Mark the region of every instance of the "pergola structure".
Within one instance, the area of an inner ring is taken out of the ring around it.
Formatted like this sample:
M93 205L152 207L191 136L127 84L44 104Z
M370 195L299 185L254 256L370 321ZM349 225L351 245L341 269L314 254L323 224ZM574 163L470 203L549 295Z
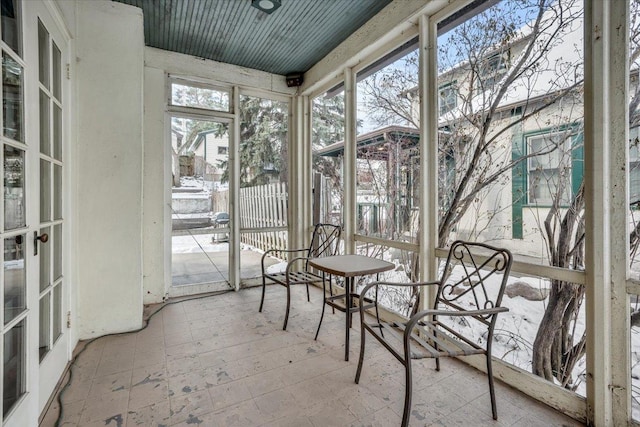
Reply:
M229 110L214 112L215 119L230 125L230 179L229 284L240 290L240 224L236 196L239 192L240 160L237 155L240 138L239 99L244 94L289 102L289 208L287 230L291 246L304 247L312 225L312 99L341 84L344 89L345 107L343 232L346 253L353 253L361 241L412 250L419 254L420 278L435 278L438 258L447 251L437 247L437 193L438 177L438 133L437 32L439 23L456 24L475 8L487 8L493 1L400 0L358 1L284 1L271 15L251 7L251 0L171 1L6 0L2 5L3 103L4 225L1 233L5 245L2 290L5 321L2 330L4 394L3 420L4 426L33 426L50 400L79 340L138 329L143 324L143 305L165 301L170 287L170 246L171 114L203 118L208 112L170 104L170 85L177 80L228 94ZM579 283L586 289L586 398L506 364L494 364L495 375L508 384L584 423L597 426L632 425L632 401L630 300L640 295L640 280L629 271L627 190L629 69L629 1L584 0L584 125L586 228L585 271L567 270L515 261L512 271ZM356 201L357 121L357 74L418 37L419 71L420 228L416 232L418 244L393 242L358 234ZM337 30L317 17L351 17L351 22ZM311 29L315 20L337 38L329 40ZM300 86L287 86L287 75L304 76ZM303 58L299 51L320 52L320 58ZM213 33L219 44L207 45L203 36ZM263 54L270 42L280 51ZM266 63L271 56L280 67Z

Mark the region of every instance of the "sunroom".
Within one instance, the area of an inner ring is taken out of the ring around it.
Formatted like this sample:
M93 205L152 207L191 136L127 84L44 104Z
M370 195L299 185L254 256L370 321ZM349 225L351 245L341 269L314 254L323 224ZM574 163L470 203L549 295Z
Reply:
M524 425L634 425L640 422L637 247L640 241L637 201L640 192L638 144L640 6L635 1L565 0L30 0L2 0L2 119L4 268L0 271L4 317L2 332L3 424L9 426L54 425L56 419L65 425L397 425L403 384L394 360L375 350L369 380L388 391L388 397L353 381L354 364L340 359L344 319L332 314L316 342L312 338L322 305L322 289L313 289L311 301L295 290L289 329L281 331L283 290L269 285L266 310L258 314L261 254L269 248L307 247L315 223L342 225L342 252L381 258L395 264L381 279L407 282L434 279L451 243L458 238L508 248L515 257L494 344L494 376L499 380L498 405L505 413L495 422L487 415L482 361L452 362L440 373L422 369L411 425L466 423ZM382 292L383 315L406 315L429 304L428 298ZM89 412L90 402L110 401L101 392L114 392L120 405ZM203 379L197 398L188 396L191 385L176 380L180 374ZM161 365L162 377L135 377L145 362ZM455 407L449 405L477 386L480 399ZM254 373L263 376L240 394L238 386ZM430 390L439 389L437 412L429 409ZM299 411L291 414L283 396L297 398ZM286 259L267 258L269 269L280 268ZM136 384L156 387L134 398ZM317 388L329 397L316 401L308 390ZM264 383L289 385L287 391L265 388ZM214 370L233 359L235 370ZM139 354L136 342L155 343ZM344 404L351 397L358 409Z

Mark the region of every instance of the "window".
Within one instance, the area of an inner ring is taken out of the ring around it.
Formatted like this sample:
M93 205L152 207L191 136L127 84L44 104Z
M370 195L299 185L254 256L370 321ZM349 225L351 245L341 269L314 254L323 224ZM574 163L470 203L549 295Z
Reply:
M218 146L217 151L218 151L218 155L228 155L228 146Z
M453 110L457 107L457 91L456 82L452 82L439 86L439 115L443 115Z
M192 82L180 81L173 81L171 84L171 95L170 104L174 106L190 107L216 111L223 111L228 112L230 108L230 94L228 89L222 89Z
M439 139L441 150L441 155L439 159L439 171L438 175L439 197L439 210L441 215L444 215L446 211L450 208L452 199L455 195L455 182L456 164L454 150L450 147L446 147L446 138L440 133Z
M569 205L571 198L571 168L572 152L571 135L566 132L555 132L526 137L527 151L529 155L536 155L527 159L528 204L552 205L555 198L559 198L560 205Z
M500 81L507 72L510 61L509 51L505 51L494 54L481 61L476 71L477 75L478 83L475 88L477 93L481 93L494 88Z

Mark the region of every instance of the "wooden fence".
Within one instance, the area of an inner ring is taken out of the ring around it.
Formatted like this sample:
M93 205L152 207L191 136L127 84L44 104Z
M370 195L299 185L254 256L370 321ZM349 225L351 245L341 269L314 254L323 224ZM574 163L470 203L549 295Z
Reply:
M258 231L257 229L280 227L287 227L287 210L288 198L287 187L285 183L274 183L265 185L241 188L238 203L240 214L241 242L264 251L272 248L287 249L287 230L273 231ZM228 211L228 190L212 192L213 211ZM241 230L250 230L245 232Z

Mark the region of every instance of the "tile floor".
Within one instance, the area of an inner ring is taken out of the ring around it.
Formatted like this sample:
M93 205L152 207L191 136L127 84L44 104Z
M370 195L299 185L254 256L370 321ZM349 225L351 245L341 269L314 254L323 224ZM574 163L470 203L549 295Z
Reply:
M404 380L400 364L373 340L367 341L366 363L359 386L354 382L359 346L359 334L356 322L352 331L350 361L344 362L344 313L328 311L318 341L313 340L320 313L321 290L313 289L311 303L306 302L303 288L293 289L292 311L287 332L281 330L284 311L285 288L273 286L267 289L264 313L257 313L261 289L256 288L168 305L152 317L147 328L137 333L101 338L92 342L76 360L70 385L63 394L63 426L296 426L399 426L402 415ZM497 391L499 421L492 421L486 376L456 360L445 360L439 373L433 369L434 362L429 360L414 367L414 393L411 426L575 426L582 425L498 382ZM54 402L40 425L44 427L54 426L60 409Z

